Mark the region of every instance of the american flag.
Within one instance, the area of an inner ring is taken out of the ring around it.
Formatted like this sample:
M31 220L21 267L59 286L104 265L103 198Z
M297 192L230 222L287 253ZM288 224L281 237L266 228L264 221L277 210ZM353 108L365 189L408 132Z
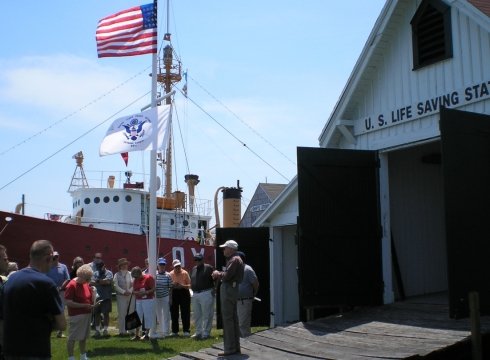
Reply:
M157 52L157 5L153 3L131 8L106 17L99 21L96 32L96 37L98 57L109 57L132 56Z

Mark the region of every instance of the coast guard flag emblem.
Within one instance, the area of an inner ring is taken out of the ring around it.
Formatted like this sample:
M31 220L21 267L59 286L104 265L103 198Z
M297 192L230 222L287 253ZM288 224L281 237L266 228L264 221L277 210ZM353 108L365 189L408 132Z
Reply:
M147 110L141 113L136 114L116 119L109 128L100 146L99 152L100 156L134 151L155 150L167 147L169 139L171 116L171 105L163 105L158 107ZM157 130L155 135L153 125L157 120Z

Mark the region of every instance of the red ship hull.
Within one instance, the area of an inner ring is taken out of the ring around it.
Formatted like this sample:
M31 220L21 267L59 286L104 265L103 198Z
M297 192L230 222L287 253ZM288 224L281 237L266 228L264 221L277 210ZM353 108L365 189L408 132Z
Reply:
M9 260L17 262L20 268L29 265L29 250L32 243L37 240L42 239L51 241L55 250L60 253L60 261L70 267L74 258L80 255L87 264L92 261L95 252L101 252L106 267L112 271L117 271L117 260L124 257L130 261L132 266L139 266L144 268L144 261L148 256L147 239L146 235L137 235L98 229L77 225L41 219L7 212L0 211L0 235L0 243L6 247ZM182 262L182 266L188 270L193 267L193 256L197 253L203 253L206 262L215 266L215 250L214 246L200 245L194 241L157 238L157 251L158 257L164 257L167 262L167 270L172 270L171 263L173 259L177 258ZM5 217L10 217L12 221L6 222Z

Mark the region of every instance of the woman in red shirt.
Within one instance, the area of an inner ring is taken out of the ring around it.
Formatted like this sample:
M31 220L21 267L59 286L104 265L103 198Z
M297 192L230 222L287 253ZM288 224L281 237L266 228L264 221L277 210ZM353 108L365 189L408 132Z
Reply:
M141 340L145 340L149 339L149 329L152 329L154 324L156 314L155 309L154 290L155 292L155 280L153 276L149 274L143 274L143 273L140 267L133 267L131 271L131 275L134 279L133 286L133 293L136 298L136 310L145 328L145 335L141 336ZM139 331L136 329L136 335L131 339L134 340L139 339Z
M67 346L69 360L74 360L74 351L75 341L79 341L80 355L80 360L87 360L86 351L86 340L89 336L90 332L91 313L95 305L96 290L89 285L93 274L90 264L86 264L78 268L76 274L78 276L71 280L66 287L65 292L65 303L68 309L69 321L69 332Z

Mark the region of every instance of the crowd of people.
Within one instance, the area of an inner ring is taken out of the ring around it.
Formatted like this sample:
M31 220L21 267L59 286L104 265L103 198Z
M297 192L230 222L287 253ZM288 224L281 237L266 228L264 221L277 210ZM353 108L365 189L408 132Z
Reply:
M206 339L210 337L213 322L216 292L220 290L221 308L223 324L224 351L221 355L240 353L240 337L250 336L250 323L253 300L258 290L258 280L252 268L245 264L245 254L238 251L238 244L230 239L222 246L227 262L222 271L218 271L210 264L206 264L201 253L194 255L195 265L188 271L183 268L180 259L173 259L171 272L167 270L167 260L163 257L158 258L156 274L149 273L147 260L144 268L137 266L130 268L130 261L126 258L118 259L116 272L110 271L103 260L102 253L95 253L92 262L85 264L81 257L75 257L70 268L60 261L61 255L48 240L38 240L33 243L29 251L30 262L28 267L19 270L9 264L6 246L0 245L0 359L19 359L24 358L51 359L50 337L53 330L59 338L67 338L67 352L69 360L74 360L74 349L78 341L81 360L87 360L86 343L92 332L95 338L109 336L109 317L112 310L112 298L115 293L118 314L116 328L120 337L128 336L133 341L179 336L181 323L183 336L198 339ZM126 329L125 314L137 312L142 325L135 329ZM26 326L35 336L23 337ZM191 305L195 330L191 337ZM65 307L69 316L65 319Z

